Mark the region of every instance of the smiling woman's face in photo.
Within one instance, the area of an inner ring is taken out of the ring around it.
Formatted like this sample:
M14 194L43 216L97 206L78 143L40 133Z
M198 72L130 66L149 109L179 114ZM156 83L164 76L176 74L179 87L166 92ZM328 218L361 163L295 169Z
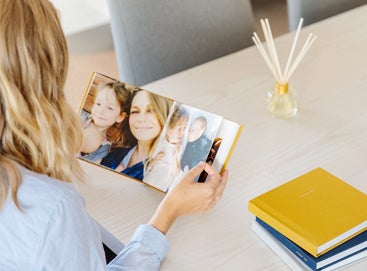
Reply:
M146 91L141 91L136 94L132 101L130 113L129 123L131 131L135 138L139 141L143 141L152 140L156 138L160 133L162 128L154 111L151 102L149 95Z

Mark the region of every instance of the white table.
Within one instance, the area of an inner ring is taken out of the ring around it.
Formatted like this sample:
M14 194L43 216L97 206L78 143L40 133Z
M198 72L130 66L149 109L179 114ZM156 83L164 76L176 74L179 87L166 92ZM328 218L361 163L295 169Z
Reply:
M252 47L150 84L145 88L194 106L223 115L227 118L244 124L245 128L229 163L230 179L223 198L211 212L201 215L180 218L167 234L172 245L160 270L288 270L287 266L252 232L251 226L254 216L247 211L248 200L312 169L320 166L367 193L367 46L367 5L305 28L301 31L300 42L304 41L311 30L318 38L291 79L290 84L298 90L299 112L295 118L286 120L271 117L266 110L266 91L274 87L274 80L256 48ZM127 242L138 224L148 221L163 196L160 192L114 173L83 163L91 181L91 185L79 187L85 197L90 214L123 242ZM295 33L279 37L276 42L281 60L285 61ZM352 266L347 270L367 270L366 260ZM74 107L83 93L84 88L71 95Z

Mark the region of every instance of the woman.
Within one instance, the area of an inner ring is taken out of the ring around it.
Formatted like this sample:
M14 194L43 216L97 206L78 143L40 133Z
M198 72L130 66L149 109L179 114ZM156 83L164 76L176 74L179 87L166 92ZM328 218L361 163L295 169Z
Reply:
M137 143L133 148L117 148L112 151L101 161L101 165L106 166L124 174L128 175L137 179L142 180L144 176L144 163L146 158L150 155L152 150L155 145L158 138L167 119L170 107L172 103L169 99L144 90L139 89L134 92L129 113L129 128Z
M167 250L167 241L165 234L178 216L209 210L221 196L227 180L227 172L222 176L213 171L211 167L205 164L199 165L187 174L176 187L167 194L148 223L140 226L136 231L132 239L110 264L106 267L99 228L86 211L84 201L71 182L84 180L84 175L75 157L81 148L82 130L77 117L66 101L63 90L68 66L68 54L65 40L56 11L48 0L0 0L0 177L0 252L0 269L9 271L16 270L110 270L157 270ZM192 181L202 170L206 170L210 177L206 184L197 184Z

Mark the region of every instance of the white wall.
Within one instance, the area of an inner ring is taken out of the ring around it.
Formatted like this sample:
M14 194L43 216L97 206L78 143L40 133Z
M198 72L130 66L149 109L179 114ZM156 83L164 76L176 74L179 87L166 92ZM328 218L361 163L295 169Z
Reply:
M50 0L54 5L60 12L61 16L61 21L65 34L68 35L73 34L98 27L109 23L109 15L107 3L107 0Z

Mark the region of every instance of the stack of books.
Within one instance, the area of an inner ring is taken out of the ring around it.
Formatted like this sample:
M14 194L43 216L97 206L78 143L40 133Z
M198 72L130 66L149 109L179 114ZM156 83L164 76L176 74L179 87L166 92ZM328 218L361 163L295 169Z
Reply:
M294 270L335 270L363 259L367 256L367 195L321 168L317 168L269 191L249 201L248 208L256 217L253 223L252 228L257 235L283 260Z

